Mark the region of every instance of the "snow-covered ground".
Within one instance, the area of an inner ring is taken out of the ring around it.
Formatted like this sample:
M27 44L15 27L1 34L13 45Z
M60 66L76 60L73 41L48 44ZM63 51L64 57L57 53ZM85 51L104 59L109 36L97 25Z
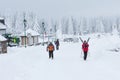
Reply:
M46 52L46 46L40 46L42 45L37 46L27 47L28 48L20 47L16 47L8 48L8 53L6 54L1 54L0 57L0 80L120 80L119 73L120 75L120 50L119 52L120 46L120 38L116 35L111 36L109 35L103 35L99 38L96 38L98 37L94 35L90 35L85 37L82 36L82 38L86 38L91 37L90 41L89 42L90 47L89 48L89 52L87 61L84 61L83 59L83 55L81 49L81 42L77 43L70 43L60 42L60 50L54 52L54 59L52 60L48 59L48 52ZM118 52L113 51L118 48Z

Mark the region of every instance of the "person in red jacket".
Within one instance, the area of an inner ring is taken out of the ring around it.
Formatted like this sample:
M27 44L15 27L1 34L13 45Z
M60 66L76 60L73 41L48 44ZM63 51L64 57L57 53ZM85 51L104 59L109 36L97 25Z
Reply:
M87 41L85 40L82 45L82 49L84 53L84 60L88 59L87 58L88 50L89 45Z

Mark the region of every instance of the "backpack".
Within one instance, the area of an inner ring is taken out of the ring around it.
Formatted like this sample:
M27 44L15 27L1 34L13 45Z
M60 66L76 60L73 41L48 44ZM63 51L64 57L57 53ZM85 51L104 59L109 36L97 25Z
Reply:
M49 51L53 51L54 50L54 46L53 45L49 45L48 48Z
M88 44L84 44L84 42L82 46L83 51L88 51L89 44L88 46Z

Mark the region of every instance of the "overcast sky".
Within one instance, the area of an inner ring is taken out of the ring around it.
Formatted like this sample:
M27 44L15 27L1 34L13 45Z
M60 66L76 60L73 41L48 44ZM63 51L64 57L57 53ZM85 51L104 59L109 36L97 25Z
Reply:
M95 15L100 16L104 16L119 15L120 13L120 0L0 0L0 12L4 12L9 11L13 12L15 11L19 12L20 11L31 11L38 14L42 16L49 16L53 17L66 16L97 16Z

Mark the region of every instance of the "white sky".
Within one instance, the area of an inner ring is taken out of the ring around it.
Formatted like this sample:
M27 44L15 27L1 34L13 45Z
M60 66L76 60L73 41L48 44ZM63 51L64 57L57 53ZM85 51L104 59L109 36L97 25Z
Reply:
M120 0L1 0L0 3L0 12L3 11L1 12L10 11L31 11L36 13L42 16L61 17L59 16L104 16L119 15L120 13Z

